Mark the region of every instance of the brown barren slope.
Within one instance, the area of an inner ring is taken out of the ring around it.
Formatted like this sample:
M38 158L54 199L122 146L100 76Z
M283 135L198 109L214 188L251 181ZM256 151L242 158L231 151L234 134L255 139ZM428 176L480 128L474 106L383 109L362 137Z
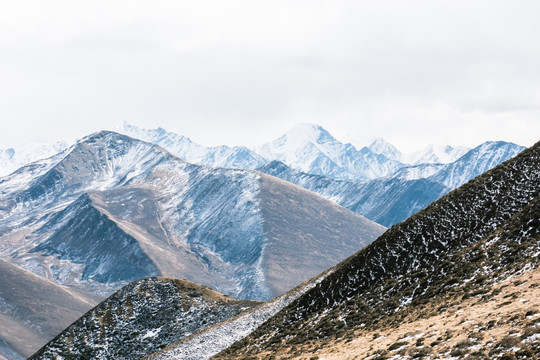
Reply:
M0 259L0 320L0 337L12 348L26 357L32 354L66 327L99 302L97 297L82 295L45 279Z
M349 335L347 339L334 340L328 343L316 341L279 352L259 354L259 358L323 359L327 360L412 358L433 359L458 358L483 359L491 359L504 356L508 359L537 359L533 349L539 350L540 336L540 268L533 271L502 282L492 287L493 297L488 302L479 297L468 299L455 304L444 310L439 310L439 305L431 304L417 313L413 312L408 319L398 326L386 326L373 330L358 330ZM438 312L437 315L426 317L421 314L427 312ZM290 357L291 351L298 355Z
M264 221L263 226L268 239L265 249L266 255L262 263L269 286L275 294L281 294L291 289L300 283L315 276L338 263L370 243L385 231L385 227L298 186L275 177L261 173L261 189L259 196Z

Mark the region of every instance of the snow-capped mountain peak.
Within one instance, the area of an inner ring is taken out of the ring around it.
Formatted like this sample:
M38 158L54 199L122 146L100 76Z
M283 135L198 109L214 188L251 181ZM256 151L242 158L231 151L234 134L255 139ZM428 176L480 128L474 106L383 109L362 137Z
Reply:
M284 135L292 144L296 143L305 142L309 141L313 143L319 143L326 140L337 141L334 137L331 136L329 132L319 125L315 124L307 123L299 123Z
M374 139L368 147L371 151L377 154L381 154L392 160L401 161L402 153L393 145L381 137L379 137Z
M375 139L369 144L368 148L375 153L384 155L388 158L393 160L412 165L429 164L446 164L454 162L470 150L470 148L459 146L455 147L448 145L441 145L431 144L420 150L410 153L403 153L400 151L393 145L380 137Z
M259 147L254 150L266 159L278 160L297 170L307 173L326 176L338 179L355 180L368 179L388 175L392 173L403 165L382 155L374 154L370 149L366 148L359 150L350 144L344 144L337 140L326 130L319 125L309 124L298 124L284 135Z
M454 162L470 150L470 148L462 146L457 146L455 147L447 145L439 145L431 144L423 149L403 156L403 161L414 165L426 163L432 164L437 163L446 164Z
M122 121L117 128L117 131L128 136L156 144L164 148L173 154L191 163L216 167L254 169L261 166L267 162L267 161L247 148L242 146L229 147L225 146L206 147L194 142L188 137L171 132L159 127L155 129L146 129L135 126Z

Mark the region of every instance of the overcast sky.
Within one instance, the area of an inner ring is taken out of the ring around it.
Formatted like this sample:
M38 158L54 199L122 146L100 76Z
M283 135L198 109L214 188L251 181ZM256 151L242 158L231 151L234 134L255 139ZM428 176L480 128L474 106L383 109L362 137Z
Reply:
M187 136L204 145L256 145L281 135L297 122L319 123L341 140L366 141L380 135L407 152L431 143L474 146L486 140L506 140L529 146L540 139L540 1L433 1L315 1L111 1L0 1L0 148L36 141L72 140L98 130L115 128L121 119L142 127L162 127Z

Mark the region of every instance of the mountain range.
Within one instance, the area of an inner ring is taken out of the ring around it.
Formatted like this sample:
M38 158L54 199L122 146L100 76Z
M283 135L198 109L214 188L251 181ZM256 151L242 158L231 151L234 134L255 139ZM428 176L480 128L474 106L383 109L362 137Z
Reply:
M195 163L216 166L223 165L248 169L256 169L301 186L385 226L391 226L404 220L448 192L521 152L525 147L502 141L490 141L473 148L431 145L424 149L411 154L403 154L392 145L380 138L359 150L350 144L342 144L320 126L311 124L299 124L281 137L251 150L243 147L230 148L225 146L206 148L184 137L161 129L145 130L122 122L118 130L128 135L160 145L177 155Z
M84 294L107 295L129 282L146 277L163 276L187 279L241 299L267 300L281 294L345 258L371 242L385 231L384 227L300 187L260 172L251 170L215 168L187 163L156 145L111 132L100 132L84 138L71 147L50 158L27 165L0 180L0 255L12 264ZM26 339L30 348L42 345ZM32 324L42 328L38 319ZM10 339L2 338L7 344L11 344ZM45 331L39 339L51 333Z
M296 289L298 284L329 268L372 242L389 227L400 223L457 187L521 152L524 148L507 142L487 142L473 149L455 148L432 149L414 156L424 162L416 163L382 139L358 150L352 145L339 142L320 126L302 123L280 138L256 148L218 146L209 148L196 144L187 138L161 129L149 130L122 123L119 130L132 136L106 131L87 136L68 148L63 144L51 157L28 163L0 179L0 259L11 279L0 286L1 315L11 327L0 329L0 354L10 358L28 356L99 301L130 282L152 277L151 287L162 291L178 285L172 278L184 278L242 300L275 300L254 308L257 320L240 314L228 324L245 335L324 279L318 278ZM163 338L156 347L144 346L153 352L203 328L196 324L180 336ZM131 284L114 303L123 303L140 286ZM241 338L235 335L214 348L218 352ZM32 286L19 287L14 279L27 279ZM53 315L39 317L38 312L50 310ZM36 297L34 309L25 299ZM158 335L160 324L147 332ZM119 316L125 313L125 305L118 305ZM66 313L56 305L68 304ZM127 338L139 335L124 331ZM111 336L114 344L125 343ZM44 294L32 293L32 288L39 289ZM122 325L124 329L132 328L129 322ZM58 304L52 304L56 295L60 300ZM239 312L226 312L231 317Z
M356 182L390 176L400 169L414 165L443 164L454 162L471 149L464 147L441 146L431 145L412 154L404 154L380 137L367 146L357 148L348 143L342 143L319 125L304 123L298 124L283 135L274 140L253 148L220 146L214 147L205 147L194 142L189 138L161 129L143 129L122 121L115 131L123 134L159 145L183 159L193 163L218 167L231 167L247 169L254 169L263 166L269 162L277 160L298 171L338 179Z
M447 193L504 161L517 155L523 148L513 143L500 142L487 142L471 150L454 162L446 164L425 164L401 168L393 176L361 182L353 182L299 172L278 161L274 161L260 168L261 171L301 186L385 226L389 227L406 219ZM435 170L432 174L424 172L425 177L418 176L418 167L428 167Z
M304 358L308 354L314 358L346 358L352 355L367 359L376 358L524 358L531 359L540 355L540 314L538 293L540 237L540 142L531 148L453 191L402 223L393 227L367 247L330 270L328 275L323 275L321 281L242 340L237 342L215 357L219 359L278 358L283 359ZM155 359L180 358L175 351L182 346L182 341L151 357ZM200 359L216 355L202 351ZM479 313L483 308L493 310Z
M432 144L421 150L411 153L403 153L394 146L382 138L375 138L368 147L374 153L383 155L390 159L411 165L428 164L445 164L454 162L470 150L470 148L461 146L455 147L448 145L443 146Z
M441 358L514 358L533 359L540 355L540 270L540 142L532 147L454 190L403 222L393 227L365 248L311 280L276 298L214 325L204 328L145 358L152 359L299 359L311 358L340 359L354 357L365 359L414 358L436 359ZM66 330L56 340L48 344L34 358L45 358L42 354L54 354L59 345L63 350L70 333L85 332L82 319ZM69 341L68 357L86 347L85 343ZM115 358L128 357L132 350L118 345L109 351L120 351ZM148 330L152 336L159 321L150 320ZM123 306L121 300L116 302L115 308Z
M384 231L383 227L301 188L259 172L207 167L187 163L155 145L110 132L102 132L85 138L69 149L51 159L24 167L0 181L0 193L5 201L0 213L2 217L2 253L12 258L19 265L62 284L85 281L93 285L130 281L147 276L180 276L218 289L227 294L246 299L268 299L287 290L368 244ZM305 260L291 268L285 260L290 256ZM325 258L318 259L319 252L325 254Z

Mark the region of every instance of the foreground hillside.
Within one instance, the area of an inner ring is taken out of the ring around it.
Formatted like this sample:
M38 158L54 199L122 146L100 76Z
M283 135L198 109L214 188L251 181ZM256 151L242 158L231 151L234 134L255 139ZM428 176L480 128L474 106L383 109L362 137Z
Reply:
M149 356L144 359L161 360L167 360L171 359L180 360L195 360L208 359L214 355L227 348L235 342L245 337L251 333L267 320L311 289L328 276L332 270L323 273L316 278L312 279L277 297L239 315L228 320L202 330L168 347Z
M430 304L423 309L414 311L398 326L382 326L376 329L355 331L347 338L329 341L323 345L315 342L305 347L296 347L294 359L311 359L315 358L330 360L353 359L402 359L411 358L434 359L538 359L540 352L540 270L538 267L531 271L517 275L490 287L488 295L468 297L456 296L454 305L443 307L436 303ZM425 317L426 312L433 314Z
M517 156L447 195L406 221L392 228L368 247L338 265L330 275L243 340L237 343L216 357L225 359L270 358L292 358L322 350L329 352L337 342L358 341L357 334L383 334L423 319L429 319L444 311L462 310L467 313L471 301L496 305L503 282L513 277L537 276L530 272L538 267L540 250L540 142ZM497 357L508 351L523 354L538 354L537 335L538 330L536 301L527 297L522 301L518 291L501 303L501 307L520 301L524 303L530 302L531 307L517 310L514 318L500 318L504 338L511 336L511 324L520 330L512 341L501 339L503 344L495 343L484 351L475 345L474 335L470 335L469 343L457 344L464 354L480 350L479 358ZM527 285L533 291L524 295L534 296L537 284L533 281ZM432 349L424 348L425 355L410 353L410 357L426 356ZM463 328L473 320L463 317ZM392 344L392 350L406 345ZM412 340L408 334L403 342ZM479 324L479 329L490 324ZM390 357L381 353L382 358Z
M183 280L164 278L150 278L137 281L121 289L87 313L31 357L31 359L78 358L138 359L183 338L205 327L224 320L256 305L255 301L239 301L202 286Z

